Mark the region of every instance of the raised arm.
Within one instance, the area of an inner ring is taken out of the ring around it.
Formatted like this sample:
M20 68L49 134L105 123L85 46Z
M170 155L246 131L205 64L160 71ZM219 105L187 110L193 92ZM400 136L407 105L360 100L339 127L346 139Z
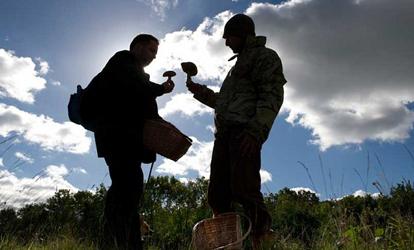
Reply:
M217 93L210 89L205 85L194 83L191 79L187 81L186 85L190 92L194 93L193 97L202 103L214 109L216 105L216 101L218 93Z

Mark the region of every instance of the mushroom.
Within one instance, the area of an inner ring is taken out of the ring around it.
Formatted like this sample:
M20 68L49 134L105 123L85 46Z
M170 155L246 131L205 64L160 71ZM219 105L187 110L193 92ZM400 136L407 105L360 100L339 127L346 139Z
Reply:
M197 75L198 71L196 65L194 63L190 62L184 62L182 63L181 64L182 69L187 75L187 80L190 80L192 76L193 76Z
M177 74L173 71L167 71L163 73L163 77L168 77L167 81L171 81L171 77L173 77Z

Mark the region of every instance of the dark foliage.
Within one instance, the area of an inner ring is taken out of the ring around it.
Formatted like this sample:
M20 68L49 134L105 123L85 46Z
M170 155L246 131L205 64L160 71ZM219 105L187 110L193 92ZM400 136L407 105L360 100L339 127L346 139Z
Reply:
M337 201L320 201L315 194L308 192L295 192L286 188L275 194L271 193L264 198L273 219L273 228L279 235L281 239L292 239L300 243L303 248L319 248L315 245L321 238L330 239L337 247L351 241L356 246L361 246L360 242L373 242L387 235L393 240L390 244L398 241L397 237L406 237L403 242L412 240L412 235L398 234L398 224L414 219L414 192L413 185L409 182L404 182L392 188L389 196L369 197L357 197L349 196ZM45 203L27 205L17 211L4 207L0 212L0 238L13 237L24 243L46 241L64 235L70 235L82 242L97 242L101 234L102 217L104 200L106 188L102 185L93 192L81 191L73 194L66 190L60 190ZM146 246L155 246L160 249L187 249L191 241L192 228L198 221L212 216L207 204L206 195L208 182L204 179L198 179L185 185L173 177L153 177L146 185L141 210L141 214L150 225L153 232L145 239Z

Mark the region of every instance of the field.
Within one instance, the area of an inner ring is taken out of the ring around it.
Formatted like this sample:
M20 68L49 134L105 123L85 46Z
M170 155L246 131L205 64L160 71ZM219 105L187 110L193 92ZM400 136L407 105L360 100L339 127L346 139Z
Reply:
M281 190L277 193L266 194L265 200L273 219L273 225L276 235L266 243L265 249L414 249L414 189L412 183L405 181L391 188L387 193L374 198L370 196L360 197L349 196L341 199L320 201L315 194L307 192L295 192L288 189ZM106 190L102 185L93 192L82 191L73 194L61 189L45 203L28 205L16 211L3 206L0 212L0 249L95 249L101 236L103 202ZM205 218L212 217L206 201L207 180L198 179L185 185L172 177L151 178L147 185L141 214L150 225L153 232L145 237L145 248L150 249L189 249L192 235L192 228L195 223ZM248 239L244 246L251 246Z

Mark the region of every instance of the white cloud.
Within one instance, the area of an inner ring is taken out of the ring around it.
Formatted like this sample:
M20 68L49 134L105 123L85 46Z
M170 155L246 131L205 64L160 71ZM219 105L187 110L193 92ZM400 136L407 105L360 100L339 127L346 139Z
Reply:
M153 11L162 19L160 20L164 20L166 16L166 12L167 10L175 8L178 4L178 0L139 0L137 1L142 2L147 5L151 7L152 11Z
M3 158L0 158L0 167L4 167Z
M206 126L206 130L207 130L214 134L216 131L215 125L208 125Z
M75 173L83 174L87 174L87 172L84 168L78 167L77 168L73 168L72 171Z
M370 193L363 190L359 190L355 191L353 194L349 195L346 195L342 197L337 198L336 200L342 200L343 198L352 196L355 197L365 197L370 196L375 199L380 197L381 195L381 194L377 192L378 193Z
M34 159L33 159L25 154L21 152L15 152L15 156L19 159L23 161L31 164L34 163Z
M192 94L186 93L180 93L173 96L170 101L169 100L161 110L160 108L159 114L163 117L176 113L180 113L183 115L188 116L201 115L207 113L212 113L213 109L197 101L193 98Z
M49 67L46 61L39 61L39 71L36 70L36 65L30 57L16 57L13 51L7 51L0 48L0 97L10 97L22 102L30 103L34 103L34 94L39 91L45 88L46 80L42 76L48 72Z
M230 63L226 60L233 54L224 45L224 41L222 38L222 32L225 22L229 19L232 14L227 11L217 15L213 18L205 18L195 31L183 29L166 35L162 40L161 38L157 57L146 70L156 82L161 82L165 80L161 77L164 70L176 70L177 74L181 74L185 77L181 69L181 63L188 61L194 62L197 66L198 72L197 76L192 78L196 82L200 82L206 85L206 81L211 81L216 84L221 83L233 63ZM191 94L187 93L180 93L173 96L160 111L161 116L170 115L177 112L187 116L201 115L213 112L210 108L202 104L193 98ZM219 85L207 86L215 91L219 91Z
M320 195L320 194L315 192L315 191L309 188L305 187L297 187L293 188L290 188L290 190L296 192L298 194L300 194L302 192L309 192L314 194L319 197Z
M163 173L167 174L185 176L189 174L189 171L197 171L198 175L209 179L211 155L212 155L213 142L208 142L198 141L195 137L191 137L193 143L189 150L181 159L176 162L167 159L163 159L163 161L156 171L159 173Z
M368 193L362 190L358 190L354 192L353 195L353 196L358 197L363 197L367 196Z
M268 182L271 182L272 180L272 174L269 172L263 169L260 170L261 184Z
M22 135L24 139L31 143L39 144L44 150L50 150L68 152L78 154L87 153L89 150L91 142L90 138L86 136L86 131L81 127L70 122L58 123L51 118L43 115L36 115L20 110L14 106L10 106L0 103L0 136L6 137L13 132Z
M61 82L59 81L55 81L55 80L51 82L52 85L57 86L61 86Z
M190 180L185 176L189 175L189 171L194 171L198 173L198 177L204 177L209 180L210 170L210 165L214 141L208 142L199 141L196 137L191 137L193 143L189 150L179 161L175 162L167 159L163 159L163 161L159 167L157 168L156 172L164 174L170 174L176 176L183 176L178 178L182 183L186 183ZM272 181L272 174L264 169L260 169L261 184Z
M414 122L414 112L408 109L406 104L414 101L414 65L412 44L414 44L414 35L408 24L414 22L414 2L410 0L389 1L385 0L369 1L291 0L281 4L253 3L245 12L255 20L258 35L265 35L268 39L267 46L276 49L282 59L287 80L283 111L288 113L287 122L309 129L313 135L312 142L324 150L337 145L358 144L366 140L393 141L402 141L408 138ZM233 62L229 63L225 60L231 55L230 49L226 48L222 36L223 25L233 13L225 11L212 18L205 18L195 31L183 29L166 35L161 41L159 53L156 60L148 69L152 76L160 76L164 69L175 69L184 61L194 61L199 68L198 80L204 81L209 80L220 84Z
M30 178L19 178L13 173L6 170L0 170L0 186L2 187L0 190L0 199L2 202L6 202L6 206L17 208L20 208L27 204L40 202L44 202L49 198L53 196L58 189L67 189L73 192L77 192L78 189L65 180L64 176L68 174L67 168L63 165L57 166L51 165L44 169L43 174Z
M356 1L352 0L336 1L323 0L319 1L308 0L306 1L289 1L280 5L264 4L252 4L246 12L255 20L258 34L268 35L269 46L277 49L283 61L288 82L286 86L285 110L290 112L287 121L310 129L314 137L313 141L323 150L335 145L343 145L351 143L360 143L368 139L387 141L401 141L409 137L409 132L413 127L414 113L405 106L408 102L414 101L414 71L410 70L414 67L412 44L414 44L414 36L407 23L414 23L414 2L405 0L389 1L384 0L372 1Z
M178 180L182 183L184 184L188 184L190 180L189 179L184 177L180 177Z
M160 42L157 58L145 69L154 78L156 82L162 82L162 73L166 70L177 70L177 74L184 74L181 69L181 63L188 61L194 62L197 66L198 70L197 76L193 80L195 81L204 80L222 81L233 63L226 60L232 55L231 51L224 46L224 41L222 38L224 24L230 18L231 13L226 11L217 15L213 18L205 18L203 22L199 25L195 31L183 29L166 35Z
M352 195L352 196L356 197L360 197L373 196L371 197L376 198L380 196L380 194L378 193L369 193L362 190L359 190L355 191Z
M67 168L62 164L60 166L52 165L46 167L45 172L48 176L57 177L63 177L67 175L68 175L69 172Z
M36 58L37 62L38 61L40 69L39 70L39 74L42 76L46 75L49 71L50 68L48 63L40 58Z

